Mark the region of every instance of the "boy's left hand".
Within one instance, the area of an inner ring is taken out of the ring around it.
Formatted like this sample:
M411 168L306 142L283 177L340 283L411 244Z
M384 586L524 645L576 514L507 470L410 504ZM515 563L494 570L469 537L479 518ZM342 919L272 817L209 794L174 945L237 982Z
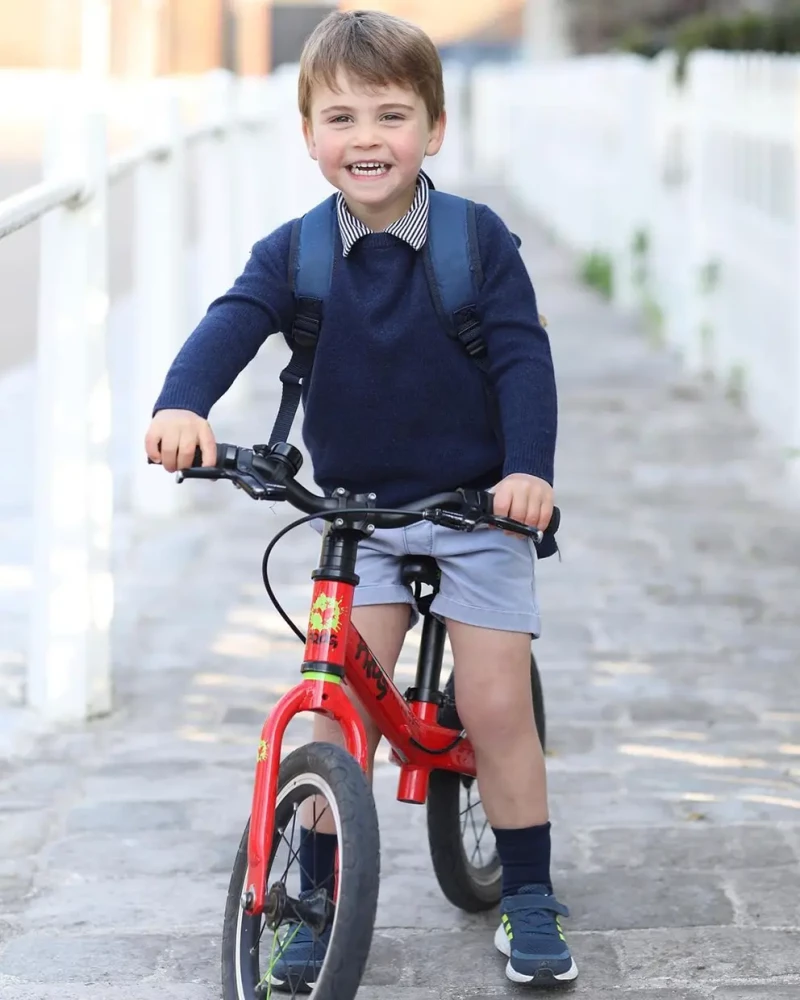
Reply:
M493 489L494 497L493 509L496 515L511 518L544 531L549 524L553 513L553 488L544 480L528 474L516 473L506 477Z

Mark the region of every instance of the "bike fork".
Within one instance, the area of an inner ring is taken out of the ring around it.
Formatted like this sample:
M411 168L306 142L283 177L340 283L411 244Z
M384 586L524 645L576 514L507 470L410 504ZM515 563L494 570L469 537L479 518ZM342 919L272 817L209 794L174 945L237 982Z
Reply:
M334 674L320 672L319 674L306 674L304 680L281 698L270 713L264 724L258 749L248 843L248 883L242 901L243 908L250 916L263 913L265 899L267 870L274 836L274 808L277 796L282 743L287 726L295 715L302 712L317 712L339 723L343 733L346 749L367 771L367 740L363 722L342 688L341 679Z

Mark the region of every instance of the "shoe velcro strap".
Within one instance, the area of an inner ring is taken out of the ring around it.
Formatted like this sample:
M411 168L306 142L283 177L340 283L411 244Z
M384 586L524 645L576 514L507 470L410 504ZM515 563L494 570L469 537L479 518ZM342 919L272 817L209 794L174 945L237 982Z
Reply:
M568 908L557 900L555 896L549 895L533 895L525 894L521 896L508 898L504 902L504 910L510 915L519 910L541 910L553 912L566 918L570 917Z

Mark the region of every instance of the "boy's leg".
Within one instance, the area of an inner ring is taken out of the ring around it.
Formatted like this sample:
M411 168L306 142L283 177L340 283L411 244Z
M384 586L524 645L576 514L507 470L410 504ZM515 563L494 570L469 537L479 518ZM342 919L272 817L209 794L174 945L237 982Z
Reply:
M468 535L439 534L435 551L442 573L442 586L431 609L447 621L455 666L455 686L458 713L474 747L481 799L494 832L503 872L503 919L494 944L509 957L506 976L519 983L569 981L578 975L558 919L568 911L553 895L550 874L550 831L544 758L535 726L530 677L530 640L540 632L534 581L536 554L526 541L487 528Z
M487 629L448 619L448 628L455 665L455 686L458 711L475 750L482 806L498 838L501 857L504 862L504 895L508 895L529 884L550 884L549 822L545 765L534 719L530 674L530 634ZM505 841L513 854L513 859L502 858ZM519 850L514 851L515 839L519 842Z

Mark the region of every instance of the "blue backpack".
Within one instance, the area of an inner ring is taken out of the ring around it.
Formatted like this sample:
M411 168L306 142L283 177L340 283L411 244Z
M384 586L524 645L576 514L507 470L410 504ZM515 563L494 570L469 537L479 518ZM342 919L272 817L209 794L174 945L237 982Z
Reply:
M422 252L429 289L438 315L446 334L457 340L482 373L496 432L500 438L495 401L489 384L485 342L481 334L477 305L483 275L477 233L475 204L470 200L434 190L431 184L428 235ZM311 374L315 351L324 320L325 305L331 285L338 222L334 194L295 222L291 233L289 259L289 282L295 298L295 318L290 332L284 336L293 353L290 362L281 373L282 397L269 444L287 441L301 400L303 383ZM518 248L522 242L515 236Z

